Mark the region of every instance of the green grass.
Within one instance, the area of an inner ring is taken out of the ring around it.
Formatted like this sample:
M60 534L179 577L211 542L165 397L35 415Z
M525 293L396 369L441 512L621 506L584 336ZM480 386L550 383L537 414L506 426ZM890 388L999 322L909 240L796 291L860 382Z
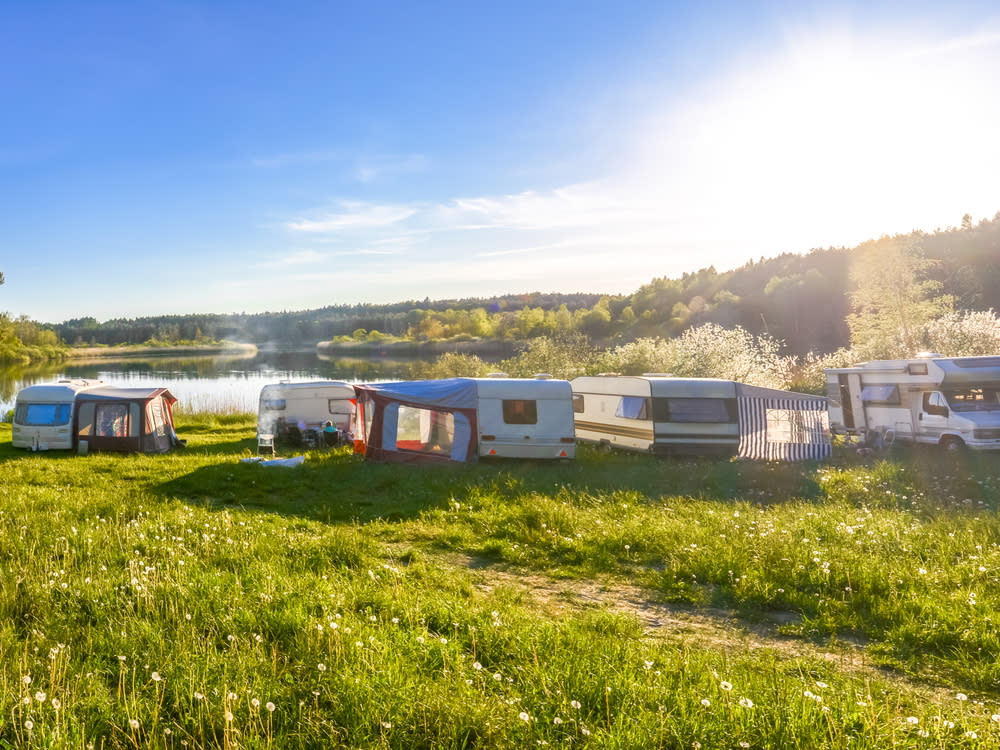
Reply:
M932 453L902 453L867 465L844 459L818 465L670 461L581 449L578 461L560 464L506 462L450 467L368 465L344 449L311 453L299 469L273 469L239 462L256 448L252 416L185 416L177 428L190 447L162 456L31 454L10 448L10 425L0 425L0 747L354 747L443 748L556 746L605 748L830 747L999 747L1000 703L998 462L990 455L944 464Z

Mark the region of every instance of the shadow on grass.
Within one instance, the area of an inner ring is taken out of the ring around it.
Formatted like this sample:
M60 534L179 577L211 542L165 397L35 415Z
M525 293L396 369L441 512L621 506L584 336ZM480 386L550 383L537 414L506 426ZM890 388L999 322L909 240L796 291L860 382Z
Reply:
M306 453L306 461L298 467L265 467L256 462L241 463L239 457L257 446L252 439L185 449L192 454L223 454L224 463L201 467L149 489L160 496L223 507L230 506L297 516L328 522L396 521L416 517L424 510L448 508L454 500L463 501L472 490L490 488L510 497L538 494L552 496L565 489L575 494L611 497L626 491L634 502L658 503L668 497L686 496L721 501L745 499L764 504L824 497L815 465L764 464L707 460L663 460L644 455L606 454L583 449L578 460L563 462L516 460L485 460L467 465L372 464L352 454L349 447Z

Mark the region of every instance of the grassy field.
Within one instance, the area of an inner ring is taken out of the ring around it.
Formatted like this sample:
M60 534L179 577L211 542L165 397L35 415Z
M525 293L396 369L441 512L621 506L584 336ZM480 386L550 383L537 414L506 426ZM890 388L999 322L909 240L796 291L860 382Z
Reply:
M560 464L505 462L452 467L370 465L343 449L311 453L298 469L275 469L240 463L255 447L253 417L186 416L177 428L189 448L163 456L29 454L10 448L10 425L0 425L0 747L276 747L519 748L541 746L609 748L769 748L1000 747L1000 524L997 513L1000 461L993 455L942 463L934 453L901 453L864 464L850 457L819 465L673 461L581 450L578 461Z

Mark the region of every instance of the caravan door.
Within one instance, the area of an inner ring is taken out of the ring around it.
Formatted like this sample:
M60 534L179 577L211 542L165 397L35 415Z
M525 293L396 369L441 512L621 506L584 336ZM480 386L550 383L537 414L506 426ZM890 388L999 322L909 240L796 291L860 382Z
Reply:
M926 443L938 443L942 435L947 431L949 424L950 409L946 399L939 391L929 391L922 393L919 409L917 428L915 432L915 441Z

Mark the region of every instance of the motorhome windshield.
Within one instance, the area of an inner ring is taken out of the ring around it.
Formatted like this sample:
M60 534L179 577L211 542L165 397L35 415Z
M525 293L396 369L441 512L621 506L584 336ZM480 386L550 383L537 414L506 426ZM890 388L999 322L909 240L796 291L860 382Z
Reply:
M957 412L980 411L1000 411L1000 386L990 386L988 387L967 388L945 392L945 396L952 409Z

